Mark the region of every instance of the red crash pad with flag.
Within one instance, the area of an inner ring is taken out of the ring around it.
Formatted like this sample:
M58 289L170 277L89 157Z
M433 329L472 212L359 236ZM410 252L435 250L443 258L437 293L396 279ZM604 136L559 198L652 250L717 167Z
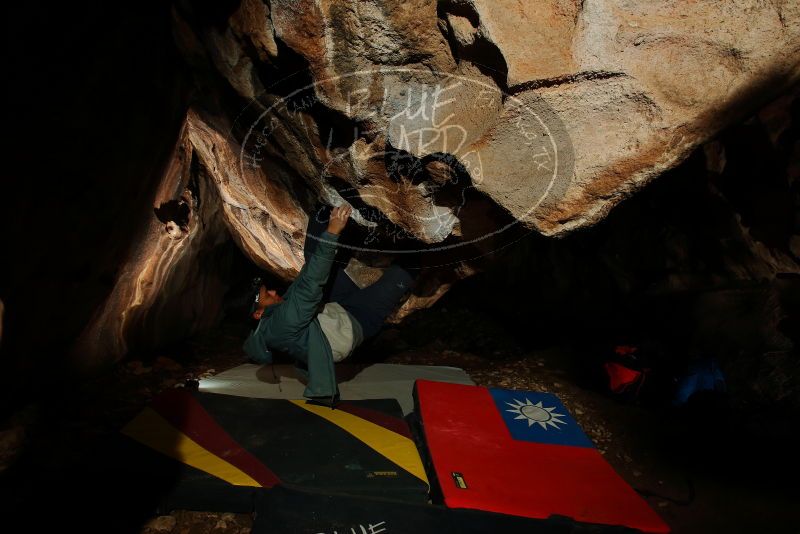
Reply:
M420 380L415 383L415 398L428 454L440 485L445 504L449 507L481 510L534 518L565 516L581 522L630 527L651 533L667 533L669 528L637 493L622 479L604 459L555 395L547 393L507 390Z

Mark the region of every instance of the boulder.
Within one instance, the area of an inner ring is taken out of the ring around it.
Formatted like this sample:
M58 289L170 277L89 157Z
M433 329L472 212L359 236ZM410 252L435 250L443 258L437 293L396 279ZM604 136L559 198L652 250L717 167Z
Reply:
M115 283L115 288L78 343L78 350L101 350L119 357L137 342L151 347L212 324L226 285L207 254L229 236L255 264L289 282L301 268L305 225L315 203L354 205L352 237L343 243L362 259L423 252L421 283L393 319L434 303L457 281L482 269L495 252L530 232L559 237L602 220L612 208L660 174L678 165L726 126L752 114L800 81L800 6L795 2L755 2L680 3L553 0L525 3L479 0L411 0L406 2L331 0L246 0L214 6L189 0L177 2L172 11L175 40L194 73L196 92L175 149L153 202L154 215ZM797 269L794 259L770 265L765 276ZM724 154L708 143L706 153L722 169Z
M800 8L795 2L757 2L685 3L554 0L526 3L478 0L386 2L380 1L245 0L230 13L216 14L213 25L199 3L182 4L173 14L186 58L207 57L238 98L225 112L236 120L245 161L271 171L280 166L289 178L334 203L338 197L355 198L374 213L380 227L394 226L413 245L464 242L487 237L464 235L463 204L488 200L512 218L491 221L494 231L518 224L546 235L560 235L601 220L612 207L664 171L675 166L727 124L747 116L800 79ZM449 169L445 174L430 171L432 162Z

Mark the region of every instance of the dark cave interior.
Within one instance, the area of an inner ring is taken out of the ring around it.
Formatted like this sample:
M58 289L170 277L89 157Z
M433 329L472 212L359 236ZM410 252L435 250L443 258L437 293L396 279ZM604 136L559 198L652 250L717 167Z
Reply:
M481 261L483 271L457 284L438 303L391 326L355 354L355 363L382 362L451 365L467 368L479 383L517 387L548 387L572 399L616 437L605 444L608 460L631 482L656 494L648 499L678 532L744 531L787 532L800 526L793 503L797 495L800 401L800 274L764 275L775 253L800 263L800 102L796 90L728 129L617 207L601 223L556 240L528 232ZM95 458L126 454L109 446L120 427L160 389L243 363L241 341L249 327L240 310L241 289L258 269L229 238L208 250L202 266L225 293L210 328L156 348L142 340L125 359L81 375L69 348L109 293L146 220L175 220L181 205L149 205L188 106L197 93L196 83L173 43L168 4L145 2L132 4L16 5L6 29L6 63L13 130L3 196L2 341L0 351L3 372L2 471L4 501L21 511L30 530L74 523L79 531L142 531L172 475L168 470L127 483L97 483L107 476ZM635 400L615 398L605 388L602 362L619 345L637 345L652 369L652 380ZM703 357L717 360L726 377L727 393L678 409L671 402L676 382L692 361ZM229 530L193 525L191 532L238 532L249 527L249 517L225 517ZM214 515L178 518L181 525L220 524Z

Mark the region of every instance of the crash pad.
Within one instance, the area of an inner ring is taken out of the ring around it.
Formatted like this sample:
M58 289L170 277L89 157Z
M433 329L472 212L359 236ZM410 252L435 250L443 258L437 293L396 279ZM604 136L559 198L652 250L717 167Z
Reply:
M176 474L162 508L241 512L252 511L254 490L286 484L297 488L360 495L381 495L414 502L426 502L428 497L427 478L419 455L399 406L395 399L379 399L344 401L334 410L301 400L259 399L192 391L180 388L164 392L122 429L123 434L137 444L139 465L172 463Z
M557 515L580 522L623 526L654 533L668 532L669 528L637 493L608 464L555 394L463 385L420 380L415 384L415 398L426 450L445 505L451 508L465 508L542 519Z
M399 403L405 415L409 414L413 409L412 389L415 380L423 379L464 384L474 383L464 370L455 367L439 366L383 364L360 365L351 364L336 364L336 372L341 398L345 400L357 400L395 398ZM244 364L200 381L200 391L257 398L276 398L291 399L302 398L305 386L299 379L292 365L266 365Z
M451 509L441 506L402 502L372 497L353 496L293 490L282 486L270 491L260 492L256 501L256 511L252 534L286 533L301 534L478 534L493 533L562 534L629 534L637 531L628 528L599 525L581 524L563 517L536 519L465 509Z

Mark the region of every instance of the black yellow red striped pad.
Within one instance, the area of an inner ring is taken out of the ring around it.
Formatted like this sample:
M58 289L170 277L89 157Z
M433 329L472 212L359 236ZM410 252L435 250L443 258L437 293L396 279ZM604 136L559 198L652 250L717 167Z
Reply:
M427 498L428 486L421 460L395 400L348 401L333 410L299 401L256 399L175 389L159 397L123 429L123 433L148 447L181 463L183 476L178 477L175 487L180 507L221 510L225 507L215 506L199 493L231 488L231 492L250 500L253 496L246 489L269 488L281 483L311 490L327 490L356 495L380 495L413 502L424 502ZM192 487L198 487L198 501L205 504L192 506ZM243 503L233 511L239 511L250 505Z

